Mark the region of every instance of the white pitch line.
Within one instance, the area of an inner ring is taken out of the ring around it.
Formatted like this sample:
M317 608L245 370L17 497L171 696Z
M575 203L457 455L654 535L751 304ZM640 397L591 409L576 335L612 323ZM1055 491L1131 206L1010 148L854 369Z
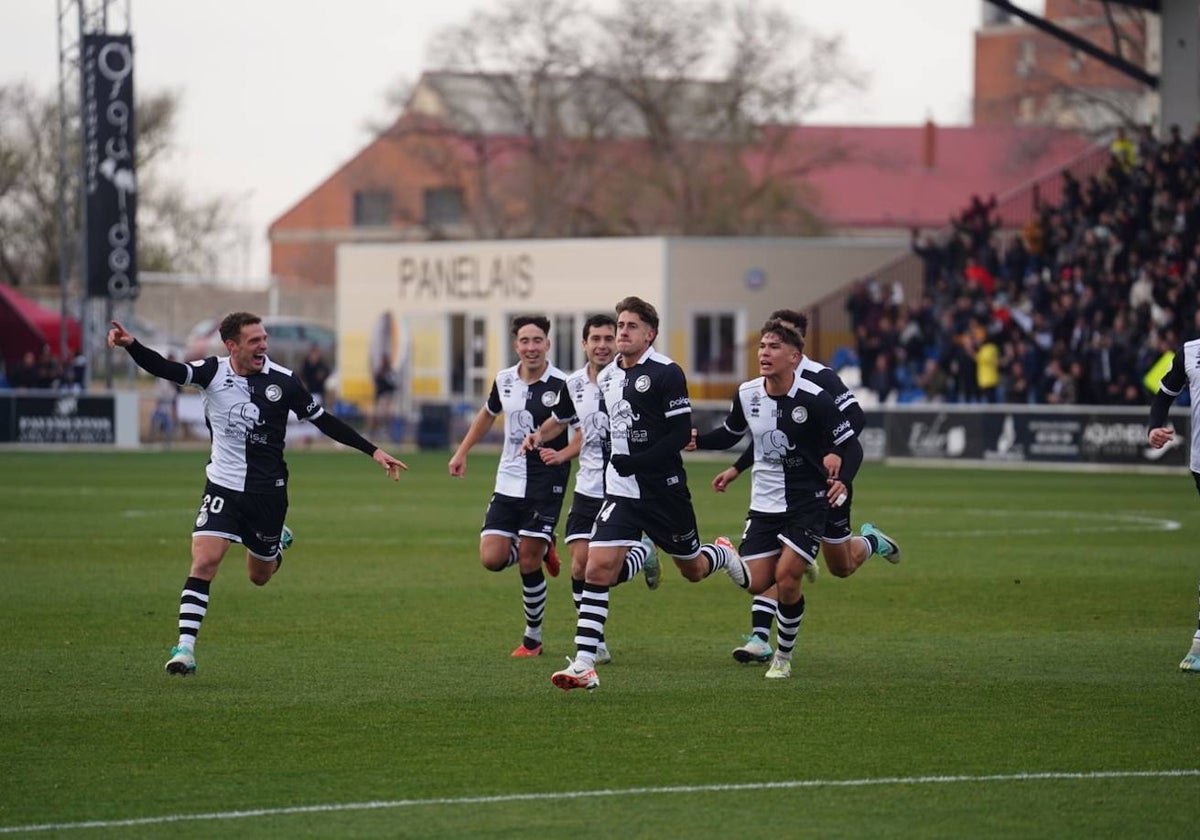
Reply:
M893 777L841 780L801 780L753 783L736 783L514 794L486 796L391 800L274 808L193 814L180 814L118 820L107 820L0 827L0 834L141 826L193 821L218 821L289 815L393 809L437 805L503 804L513 802L574 800L605 797L792 789L843 788L896 785L907 786L935 784L1148 778L1200 777L1200 769L1173 770L1016 773L1012 774Z
M1034 536L1069 533L1112 533L1146 531L1176 531L1182 529L1182 523L1172 519L1141 515L1105 512L1054 510L1016 511L1005 509L961 509L952 512L966 520L1002 517L1009 520L1044 519L1061 520L1098 521L1104 524L1078 525L1066 525L1051 527L1005 527L1001 529L940 530L935 533L937 537ZM900 515L924 514L931 515L948 513L947 509L896 507L885 507L883 511Z

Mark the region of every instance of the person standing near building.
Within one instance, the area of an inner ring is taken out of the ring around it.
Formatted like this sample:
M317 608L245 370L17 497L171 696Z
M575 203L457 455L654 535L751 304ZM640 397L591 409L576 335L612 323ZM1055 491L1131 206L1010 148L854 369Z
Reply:
M407 466L367 440L317 404L292 371L272 363L267 355L268 336L259 316L238 311L223 318L219 329L228 357L212 356L186 364L169 360L138 342L119 322L113 321L107 337L109 348L123 347L138 366L157 377L203 390L205 415L212 437L210 458L206 468L206 483L193 528L190 571L181 594L178 623L179 639L164 667L169 674L184 675L196 673L195 644L208 608L211 584L230 545L236 542L245 545L248 576L255 585L264 586L278 572L290 533L284 524L288 506L288 469L283 456L289 411L314 424L324 434L371 457L395 481Z
M301 382L322 406L326 404L326 385L331 374L331 370L322 353L319 344L313 343L310 347L299 372Z
M821 552L830 573L839 578L849 577L876 552L895 565L902 558L899 549L891 550L896 544L871 523L865 523L857 536L853 533L851 512L853 497L853 482L863 461L864 454L859 436L865 427L865 415L856 396L835 371L802 353L795 373L828 393L854 433L841 447L840 462L830 460L825 464L830 478L840 480L845 488L845 499L837 504L840 493L832 497L821 542ZM773 587L753 597L751 608L751 633L744 638L744 644L734 649L732 655L739 662L769 662L774 652L769 642L771 627L778 609L778 595ZM744 451L735 464L718 474L711 483L715 491L724 492L737 477L755 462L755 450L752 444ZM780 309L771 313L770 319L796 330L802 340L806 339L808 317L796 310ZM805 571L810 581L816 579L818 569L815 558Z
M848 494L845 485L836 478L840 457L837 449L853 438L855 433L828 393L796 373L803 353L804 340L796 330L778 320L770 320L762 327L758 356L761 376L740 385L723 425L696 438L697 449L727 449L750 432L754 457L750 507L741 545L737 549L742 573L729 572L735 583L755 595L775 585L778 593L778 647L765 677L773 679L790 678L792 653L805 611L802 582L806 568L814 564L825 530L831 492L840 505Z
M558 464L578 456L579 464L565 530L565 541L570 550L572 592L577 618L583 595L589 543L594 522L603 501L604 491L605 448L608 443L607 415L600 409L600 395L597 378L601 370L611 362L615 355L616 321L611 315L590 316L584 323L582 345L587 361L583 367L569 375L549 418L525 442L526 451L537 450L546 464ZM647 586L653 590L660 583L660 569L654 544L644 536L641 545L630 547L613 586L632 579L643 570ZM542 446L542 440L554 438L569 426L575 428L571 443L562 450ZM605 641L601 639L597 646L596 664L608 664L612 658Z
M653 348L660 321L655 307L632 295L617 303L616 359L599 373L597 382L608 423L611 456L605 472L605 496L593 527L576 630L576 657L550 677L553 684L563 690L596 688L600 683L594 667L609 610L609 591L629 550L640 544L643 534L672 557L684 578L695 583L733 563L731 577L741 569L731 545L701 544L681 453L691 436L691 407L685 375L679 365Z
M1189 389L1191 398L1191 427L1190 468L1196 487L1200 492L1200 337L1184 342L1176 351L1171 366L1163 377L1150 409L1148 437L1149 446L1159 450L1173 440L1175 432L1167 423L1170 408L1185 387ZM1179 664L1179 669L1184 672L1200 673L1200 618L1188 652Z
M549 416L567 376L548 362L550 322L546 317L525 315L513 319L511 331L518 363L497 373L487 400L479 410L449 462L450 477L466 476L467 454L490 430L499 414L504 413L504 442L492 495L480 533L480 561L487 570L497 572L518 564L521 576L525 626L522 642L510 655L520 658L540 656L542 652L542 627L547 598L547 585L542 569L543 561L552 578L558 574L559 562L552 546L570 470L570 460L549 464L538 452L524 449L525 438L534 432ZM569 445L565 431L543 442L543 447L559 450Z

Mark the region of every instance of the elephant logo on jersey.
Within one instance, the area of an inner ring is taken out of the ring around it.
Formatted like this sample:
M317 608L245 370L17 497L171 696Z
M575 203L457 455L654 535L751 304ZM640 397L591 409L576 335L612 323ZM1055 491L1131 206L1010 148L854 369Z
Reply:
M790 440L784 431L777 429L770 429L761 436L759 448L764 461L776 463L781 462L787 453L795 449L795 445Z
M609 437L609 418L605 413L597 411L587 416L582 423L584 438L587 443L602 443Z
M227 437L244 440L250 443L266 443L266 435L253 431L258 427L262 426L266 422L262 418L260 408L252 402L248 401L234 405L230 411L227 425L224 432Z
M614 437L628 437L634 423L640 419L640 415L635 415L632 410L632 404L626 400L620 400L615 405L609 416L609 427L610 435Z
M229 417L230 427L254 428L263 424L259 407L252 402L243 402L232 407Z
M521 446L526 436L535 433L536 427L532 413L522 409L512 414L508 442L518 447Z

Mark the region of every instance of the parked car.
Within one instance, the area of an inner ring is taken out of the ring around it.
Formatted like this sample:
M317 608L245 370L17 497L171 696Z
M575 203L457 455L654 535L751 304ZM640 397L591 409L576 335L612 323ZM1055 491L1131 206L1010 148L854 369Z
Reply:
M263 324L268 334L268 356L275 362L298 372L313 343L318 346L331 369L336 369L336 335L333 330L311 319L289 316L263 316ZM186 352L186 360L191 361L213 355L220 356L228 355L219 334L219 322L213 322L206 331L200 329L200 324L193 328Z

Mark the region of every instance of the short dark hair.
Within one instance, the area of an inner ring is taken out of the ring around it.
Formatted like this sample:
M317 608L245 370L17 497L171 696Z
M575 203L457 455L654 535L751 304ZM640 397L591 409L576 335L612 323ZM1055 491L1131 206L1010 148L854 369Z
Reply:
M775 334L786 344L794 347L803 354L805 340L802 334L787 323L784 319L773 318L764 323L759 335Z
M616 321L614 317L606 314L596 314L589 317L584 323L582 333L582 338L585 342L590 334L591 329L607 326L616 329Z
M238 340L244 326L263 323L261 317L250 312L235 312L227 315L220 323L219 332L222 341Z
M808 327L808 316L799 311L787 309L779 309L772 312L769 317L770 320L781 320L792 324L802 337L806 336Z
M527 325L533 325L542 330L545 335L549 336L551 324L547 317L539 315L523 315L514 317L512 321L511 334L515 339L520 329Z
M637 315L657 332L659 325L659 319L658 314L654 306L638 297L634 296L629 296L618 301L615 307L615 314L619 315L621 312L628 311Z

